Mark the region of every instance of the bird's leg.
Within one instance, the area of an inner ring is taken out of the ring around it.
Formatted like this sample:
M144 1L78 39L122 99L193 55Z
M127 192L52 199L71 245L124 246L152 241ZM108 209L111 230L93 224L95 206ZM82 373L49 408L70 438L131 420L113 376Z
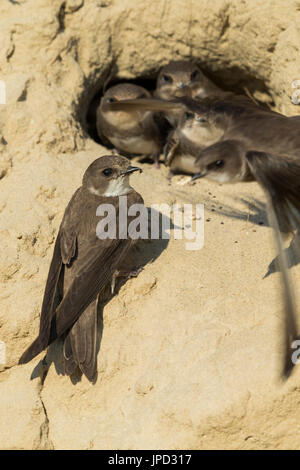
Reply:
M116 282L116 279L119 277L123 277L127 279L134 278L132 277L137 277L140 272L145 268L142 267L138 267L140 268L135 268L129 271L120 271L116 270L112 277L111 284L111 293L114 294Z
M165 163L167 166L171 166L172 161L175 155L175 151L177 148L179 144L179 140L175 131L171 131L168 136L167 139L167 143L165 144L163 152L164 152L164 159Z
M174 170L170 169L168 174L167 176L168 184L171 184L172 179L175 174Z
M119 275L119 271L117 270L116 270L113 275L112 277L111 284L111 294L114 294L115 288L116 280Z
M127 277L125 278L129 279L133 277L137 277L140 272L145 268L142 267L138 267L140 268L135 268L129 271L119 271L118 273L118 277Z
M158 169L160 168L159 158L160 156L160 152L155 153L153 156L152 154L152 158L154 162L154 167Z

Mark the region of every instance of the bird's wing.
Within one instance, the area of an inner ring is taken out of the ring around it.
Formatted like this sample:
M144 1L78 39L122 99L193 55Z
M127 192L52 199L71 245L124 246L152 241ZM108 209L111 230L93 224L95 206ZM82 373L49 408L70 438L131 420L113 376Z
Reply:
M39 334L35 341L30 345L22 355L19 361L20 364L27 363L47 346L50 338L51 322L55 308L55 301L58 284L63 265L61 255L60 249L61 237L60 239L61 234L59 233L56 240L45 289L41 312L40 325L40 329Z
M286 230L292 231L299 226L300 192L300 164L293 160L289 161L274 155L261 152L249 151L246 155L246 159L253 175L263 188L266 194L268 203L268 218L273 229L275 241L278 252L278 260L283 282L283 292L285 311L284 323L285 327L284 333L285 353L283 363L283 376L287 377L290 373L294 365L291 360L291 348L292 342L297 338L296 313L294 296L294 292L288 269L288 262L284 248L280 228L283 224ZM299 240L297 241L299 247Z
M56 311L55 322L55 327L57 336L62 335L67 329L71 327L87 307L97 296L99 292L111 279L121 260L126 254L131 244L131 239L102 240L96 239L86 243L86 248L81 250L80 258L76 262L77 264L76 275L62 301L59 305Z
M254 177L268 193L272 201L272 204L281 229L288 232L292 232L300 223L300 218L297 212L300 212L300 161L297 162L297 159L284 156L280 156L265 152L249 151L246 154L246 159Z
M120 263L126 255L132 244L132 239L129 237L125 239L99 239L93 234L91 238L88 238L80 250L80 257L76 259L76 269L74 278L57 309L56 308L55 322L56 332L58 336L62 335L66 330L72 326L83 312L96 298L99 293L112 278ZM127 197L127 204L129 208L134 204L144 204L142 197L133 190ZM127 228L134 217L128 215Z
M36 339L23 354L19 360L19 364L28 362L34 357L42 351L51 341L51 336L55 336L55 332L51 331L51 325L59 295L58 292L58 286L64 268L64 264L69 264L76 253L76 234L74 229L67 224L68 215L71 210L72 202L76 198L77 190L73 196L69 204L66 209L55 243L53 254L49 270L45 288L41 311L39 335Z
M141 98L137 99L132 99L109 103L105 105L105 110L116 111L132 111L137 110L161 111L165 111L180 110L185 109L185 105L179 101L168 101L155 98Z

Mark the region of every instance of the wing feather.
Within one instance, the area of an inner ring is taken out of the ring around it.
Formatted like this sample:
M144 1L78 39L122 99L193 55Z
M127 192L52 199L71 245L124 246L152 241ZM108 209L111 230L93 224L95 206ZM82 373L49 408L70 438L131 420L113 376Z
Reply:
M60 336L69 328L73 325L82 313L111 279L121 259L125 256L131 245L131 239L117 240L107 240L108 243L103 248L103 240L98 240L91 244L84 254L81 254L82 262L73 281L57 309L55 318L57 335Z
M283 370L283 376L288 376L294 365L291 360L291 347L293 340L297 338L296 311L293 286L290 277L288 267L288 262L284 248L280 227L280 223L291 232L299 225L299 218L295 219L295 213L299 207L300 201L300 165L294 160L289 161L273 155L260 152L247 152L246 157L252 173L255 178L261 185L266 193L268 204L268 218L273 229L274 237L278 253L279 266L281 273L283 285L283 294L285 315L284 322L285 327L284 332L284 347Z

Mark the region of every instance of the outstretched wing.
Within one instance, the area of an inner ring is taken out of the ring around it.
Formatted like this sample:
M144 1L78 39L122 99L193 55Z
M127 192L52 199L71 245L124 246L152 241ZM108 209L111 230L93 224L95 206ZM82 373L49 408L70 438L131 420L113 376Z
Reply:
M274 210L279 223L280 229L291 233L300 223L300 219L298 212L300 213L300 161L294 158L282 157L264 152L248 151L246 154L246 159L252 172L254 177L268 193L271 199Z
M180 110L185 109L185 105L177 100L169 101L163 100L155 98L140 98L138 99L133 99L125 100L109 103L105 105L105 110L116 111L128 111L141 110L158 111L167 111Z
M283 245L282 237L280 227L284 226L288 231L292 231L299 226L299 217L297 213L300 208L300 164L293 160L287 160L267 153L250 151L246 155L246 159L255 178L261 185L266 193L268 204L268 215L270 223L274 231L274 235L278 253L279 268L282 276L285 313L285 329L284 333L285 351L283 367L283 375L288 376L294 365L291 360L291 348L292 342L297 338L296 312L293 288L288 269L288 263ZM299 240L296 241L299 247Z

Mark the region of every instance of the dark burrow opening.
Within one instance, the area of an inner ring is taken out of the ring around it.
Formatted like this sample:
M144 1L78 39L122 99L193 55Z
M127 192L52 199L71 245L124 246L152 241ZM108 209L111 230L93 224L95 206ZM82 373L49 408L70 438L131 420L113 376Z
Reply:
M199 64L201 69L206 76L220 88L225 91L229 91L247 96L251 99L256 101L260 106L271 109L275 107L272 97L265 83L260 79L236 67L232 68L225 68L221 71L215 72L205 68ZM84 97L86 101L82 107L83 113L80 117L81 122L84 129L93 140L99 144L111 148L103 144L97 133L96 124L96 116L97 108L103 95L105 90L119 83L131 83L139 85L145 88L152 93L156 87L156 78L160 69L158 69L144 76L137 77L134 79L119 79L117 75L108 81L104 78L98 85L93 87L94 92L88 94L88 98Z

